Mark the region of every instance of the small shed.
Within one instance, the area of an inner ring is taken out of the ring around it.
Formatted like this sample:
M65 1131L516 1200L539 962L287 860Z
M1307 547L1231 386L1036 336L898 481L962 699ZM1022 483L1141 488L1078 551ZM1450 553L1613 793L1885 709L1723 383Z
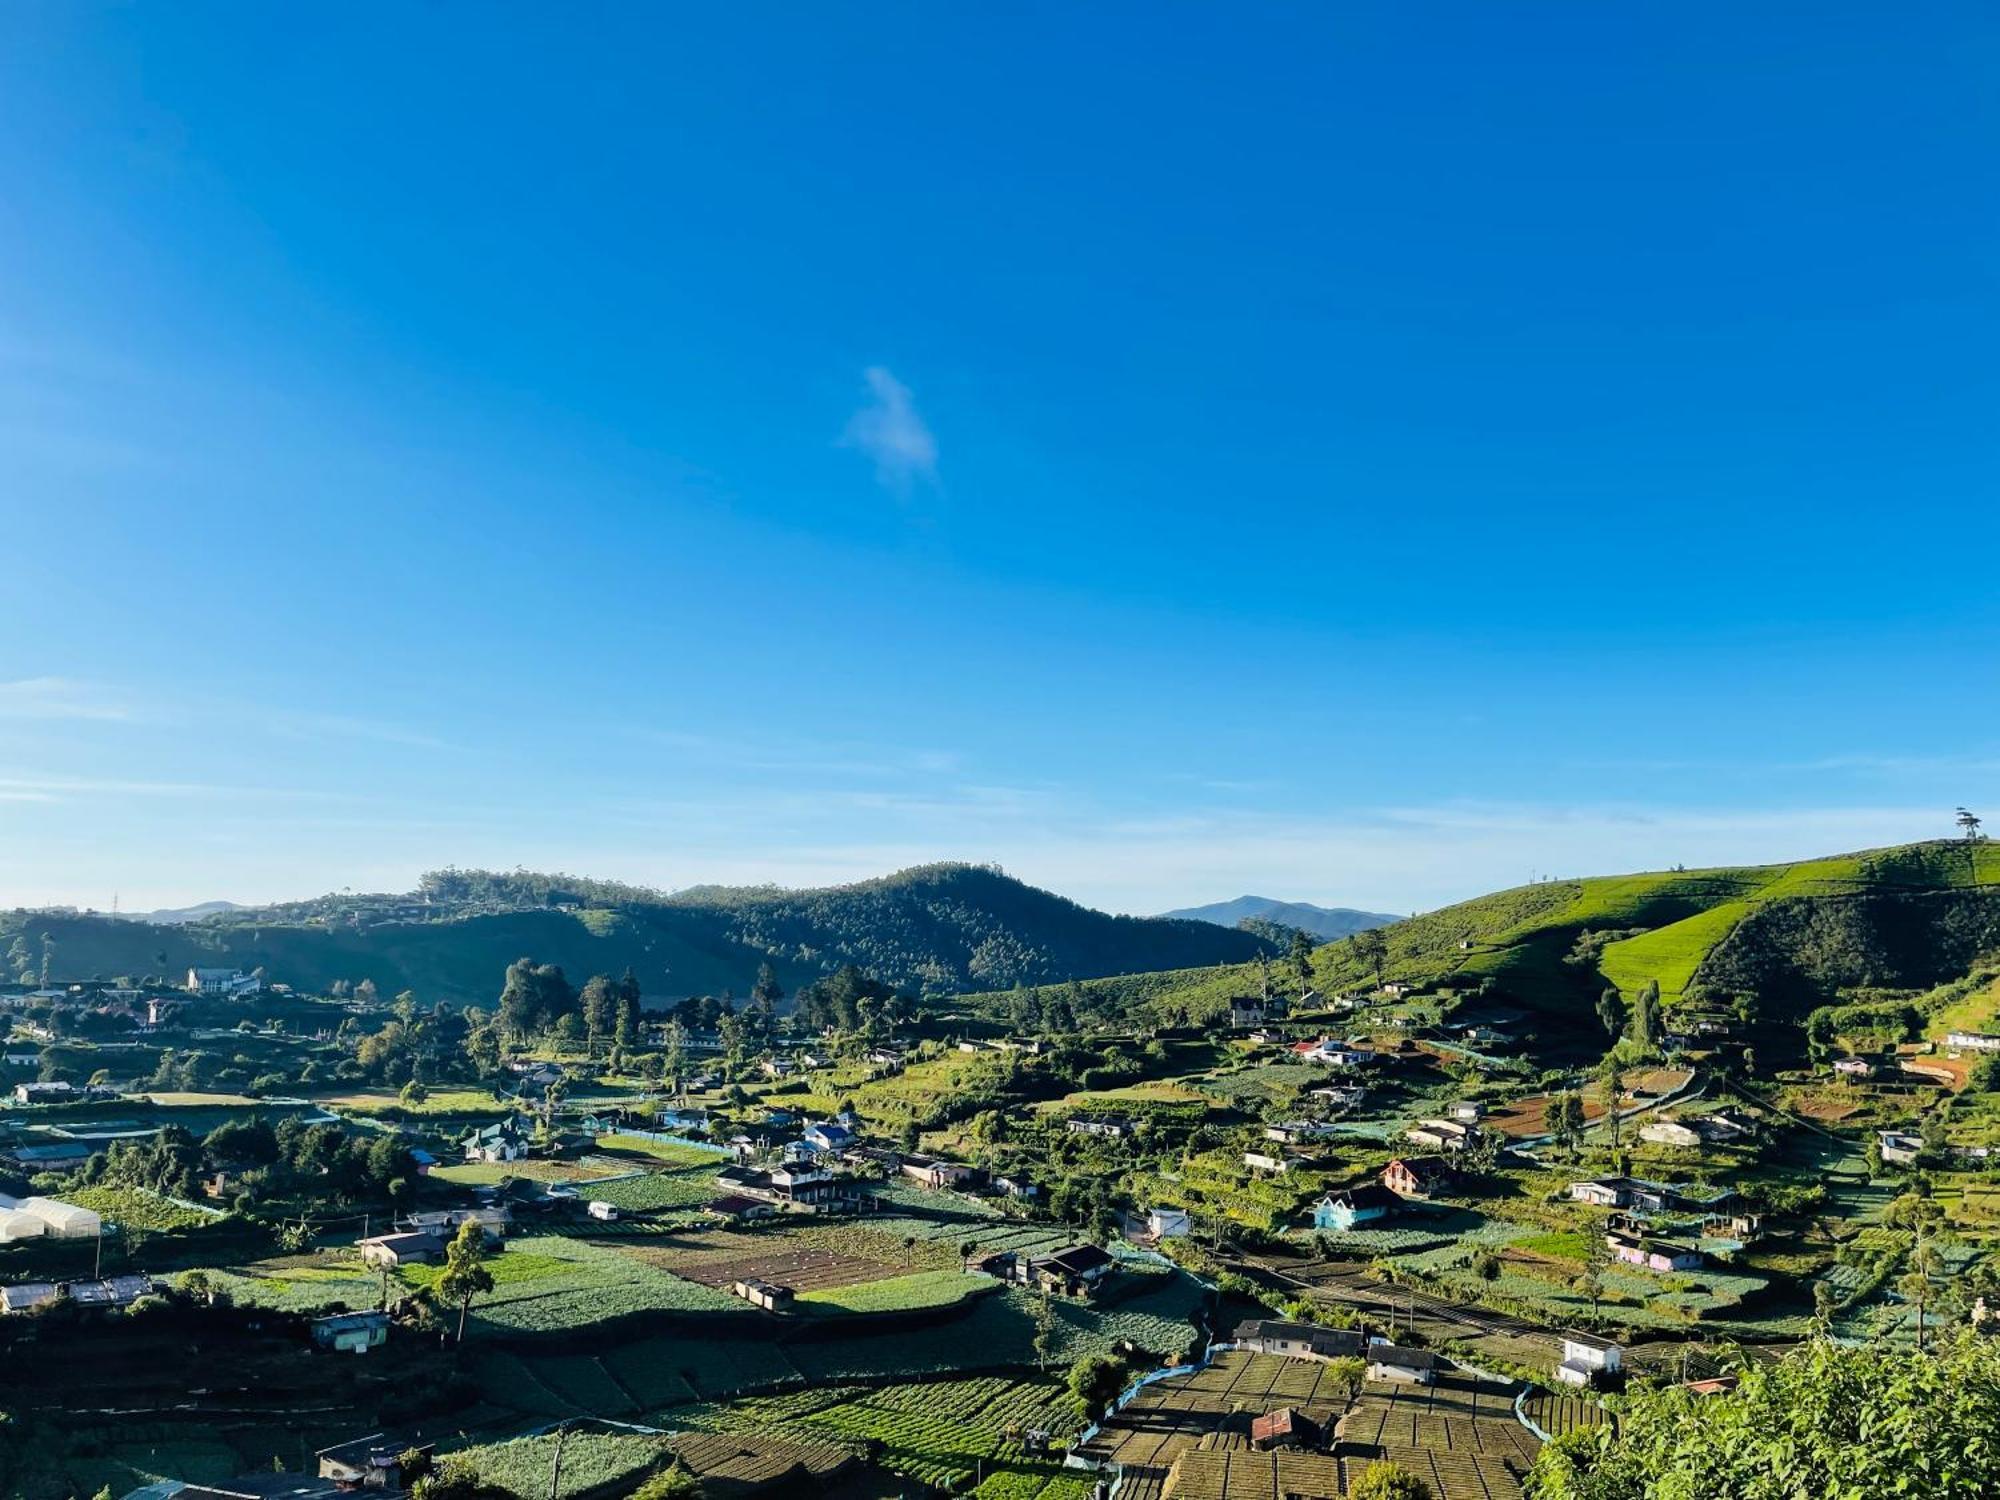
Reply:
M331 1315L314 1319L311 1325L311 1334L314 1344L321 1348L344 1352L362 1353L386 1343L390 1319L386 1312L371 1311Z

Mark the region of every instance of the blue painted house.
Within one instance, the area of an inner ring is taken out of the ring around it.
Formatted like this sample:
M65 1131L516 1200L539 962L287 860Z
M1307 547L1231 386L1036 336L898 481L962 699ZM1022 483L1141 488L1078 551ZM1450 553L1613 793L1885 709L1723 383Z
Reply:
M1380 1184L1370 1183L1356 1188L1330 1193L1315 1206L1313 1220L1315 1230L1346 1231L1386 1219L1403 1207L1402 1199Z

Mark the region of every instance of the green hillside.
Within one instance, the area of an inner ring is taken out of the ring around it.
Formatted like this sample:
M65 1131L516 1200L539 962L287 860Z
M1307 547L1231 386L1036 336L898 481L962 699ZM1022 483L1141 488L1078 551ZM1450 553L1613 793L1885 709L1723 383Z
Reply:
M426 1000L491 1001L509 961L524 955L560 965L574 977L633 969L654 999L748 991L761 964L769 962L787 990L850 962L910 994L941 993L1251 958L1269 946L1250 934L1204 923L1111 916L1026 885L990 868L930 865L854 885L815 890L705 888L670 896L637 888L538 875L443 871L410 897L336 897L164 926L92 915L0 914L0 943L8 979L39 975L44 941L52 945L49 975L65 980L175 974L191 966L263 967L271 979L310 989L371 978L385 994L411 988Z
M1919 844L1780 865L1676 871L1543 882L1480 897L1384 927L1386 979L1459 990L1481 988L1531 1012L1587 1016L1603 988L1615 986L1629 998L1655 981L1668 1008L1703 997L1755 991L1804 1008L1853 987L1925 988L1966 973L1977 958L2000 947L2000 844L1952 842ZM1145 1007L1162 1019L1202 1021L1216 1013L1232 996L1257 993L1262 974L1254 964L1103 980L1082 988L1099 1009ZM1316 950L1315 981L1331 992L1372 984L1376 971L1347 939Z

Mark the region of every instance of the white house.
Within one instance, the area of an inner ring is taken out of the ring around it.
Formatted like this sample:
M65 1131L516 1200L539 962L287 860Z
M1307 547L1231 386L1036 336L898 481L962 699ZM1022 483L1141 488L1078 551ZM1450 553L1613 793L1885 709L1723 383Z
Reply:
M1377 1054L1371 1049L1354 1047L1334 1039L1323 1039L1319 1041L1296 1044L1295 1050L1303 1060L1339 1069L1350 1069L1363 1067L1375 1061Z
M1877 1136L1881 1157L1885 1163L1906 1165L1914 1162L1924 1149L1921 1137L1910 1133L1893 1131L1880 1131Z
M1485 1107L1482 1102L1470 1100L1462 1100L1454 1104L1450 1115L1455 1122L1466 1125L1477 1125L1484 1117Z
M1991 1052L2000 1052L2000 1034L1953 1031L1946 1038L1947 1046L1958 1051Z
M1368 1361L1367 1378L1376 1381L1430 1385L1434 1383L1442 1362L1439 1356L1431 1351L1400 1347L1380 1338L1371 1339L1365 1354Z
M1865 1059L1857 1057L1841 1057L1832 1064L1832 1071L1839 1076L1861 1079L1871 1078L1875 1072L1874 1065Z
M188 993L211 997L229 997L255 993L262 988L262 981L257 977L232 968L190 967L183 987Z
M1622 1348L1617 1344L1588 1333L1573 1331L1563 1334L1563 1357L1555 1371L1557 1379L1568 1384L1589 1387L1618 1374L1622 1368Z

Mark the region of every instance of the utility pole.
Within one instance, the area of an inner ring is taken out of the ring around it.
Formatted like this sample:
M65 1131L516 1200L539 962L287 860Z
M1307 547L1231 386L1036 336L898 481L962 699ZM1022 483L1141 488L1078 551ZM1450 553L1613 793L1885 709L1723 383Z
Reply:
M549 1494L549 1500L558 1500L560 1471L563 1449L570 1428L566 1423L558 1426L557 1431L558 1440L553 1458Z

